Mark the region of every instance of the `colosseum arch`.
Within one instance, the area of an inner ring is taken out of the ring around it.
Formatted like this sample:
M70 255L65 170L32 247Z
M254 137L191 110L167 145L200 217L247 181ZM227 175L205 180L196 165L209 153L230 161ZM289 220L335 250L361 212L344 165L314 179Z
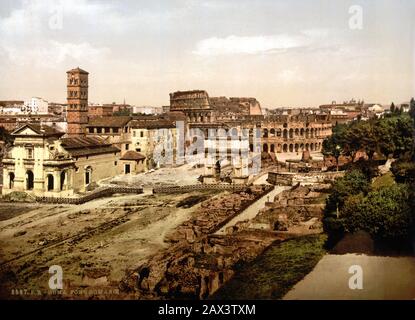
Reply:
M302 142L300 145L300 150L303 151L304 151L304 145Z
M295 130L295 136L299 136L299 130L297 127Z
M263 152L268 152L268 145L267 144L263 144Z
M270 152L273 152L274 154L275 150L275 146L276 145L272 144L270 146Z
M309 138L309 129L308 127L305 131L305 137L308 138Z
M289 137L291 140L294 136L294 130L291 128L289 131Z
M313 151L314 151L314 143L311 143L310 146L310 150Z
M270 130L270 135L271 137L275 137L276 133L275 135L275 130L276 129L272 128Z
M268 137L268 129L266 128L264 129L263 130L263 136L264 138Z
M306 143L305 148L306 151L309 151L309 145L310 144Z
M294 149L295 147L295 152L298 152L299 150L299 145L297 144L295 144L295 145Z
M301 128L300 131L300 136L302 136L303 138L304 134L304 128Z
M283 152L287 152L288 151L288 147L287 144L284 144L283 147Z
M289 147L289 152L293 152L293 144L290 144Z
M287 129L284 129L283 132L283 137L284 139L288 138L288 133Z

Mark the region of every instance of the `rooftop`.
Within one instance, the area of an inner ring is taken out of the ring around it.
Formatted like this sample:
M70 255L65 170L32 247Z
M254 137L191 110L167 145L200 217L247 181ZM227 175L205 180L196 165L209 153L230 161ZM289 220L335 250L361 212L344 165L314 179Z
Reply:
M120 152L121 151L106 140L97 136L93 136L91 137L73 137L65 138L61 139L61 143L62 147L66 149L71 155L76 157L79 156L96 155L98 154Z
M104 116L102 117L96 117L90 118L87 127L118 127L120 128L125 126L132 118L129 116Z
M79 68L79 67L72 69L66 72L69 73L78 73L85 74L89 74L88 72L84 70Z
M134 161L140 160L144 160L146 157L142 154L138 152L134 151L127 151L121 158L120 160L136 160Z

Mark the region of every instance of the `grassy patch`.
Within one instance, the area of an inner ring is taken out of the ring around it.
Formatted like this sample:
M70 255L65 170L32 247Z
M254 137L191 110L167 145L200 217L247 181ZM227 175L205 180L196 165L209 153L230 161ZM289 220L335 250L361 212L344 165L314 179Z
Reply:
M232 279L231 279L212 296L213 299L281 299L296 283L304 278L314 267L326 252L323 247L326 240L326 235L321 234L300 237L280 243L273 243L266 251L251 262L240 266Z
M391 172L387 172L387 173L374 179L372 186L374 189L378 189L382 187L386 187L391 186L396 183L395 182L393 175Z

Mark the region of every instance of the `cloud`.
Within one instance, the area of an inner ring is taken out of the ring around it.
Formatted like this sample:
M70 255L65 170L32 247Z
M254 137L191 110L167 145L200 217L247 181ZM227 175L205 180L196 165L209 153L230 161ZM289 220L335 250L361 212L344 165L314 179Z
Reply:
M231 35L223 38L213 37L202 40L197 43L193 54L204 56L214 56L240 54L255 54L272 53L285 51L290 49L310 46L318 39L324 38L328 35L328 31L323 29L312 29L308 30L305 30L298 34L292 35L286 34L251 36L241 36Z
M22 50L18 47L11 45L10 46L4 45L0 45L0 52L4 52L10 61L15 64L21 66L31 65L52 68L59 64L66 62L68 60L75 60L83 63L88 62L92 62L103 61L109 52L108 48L93 47L89 42L77 43L65 43L54 41L49 41L40 46L26 50Z

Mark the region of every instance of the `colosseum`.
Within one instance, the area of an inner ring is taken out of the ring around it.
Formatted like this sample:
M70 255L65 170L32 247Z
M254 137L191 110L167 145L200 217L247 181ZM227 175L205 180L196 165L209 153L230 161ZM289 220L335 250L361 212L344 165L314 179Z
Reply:
M205 90L193 90L191 91L179 91L170 94L170 111L182 112L187 115L188 128L202 130L207 137L208 129L216 129L221 128L227 130L234 128L238 130L245 129L250 129L250 151L253 152L254 147L253 138L253 129L259 129L261 134L261 151L268 153L289 153L306 151L315 152L321 151L323 140L332 133L332 126L330 116L323 114L274 115L263 115L260 103L254 98L242 98L210 97Z

